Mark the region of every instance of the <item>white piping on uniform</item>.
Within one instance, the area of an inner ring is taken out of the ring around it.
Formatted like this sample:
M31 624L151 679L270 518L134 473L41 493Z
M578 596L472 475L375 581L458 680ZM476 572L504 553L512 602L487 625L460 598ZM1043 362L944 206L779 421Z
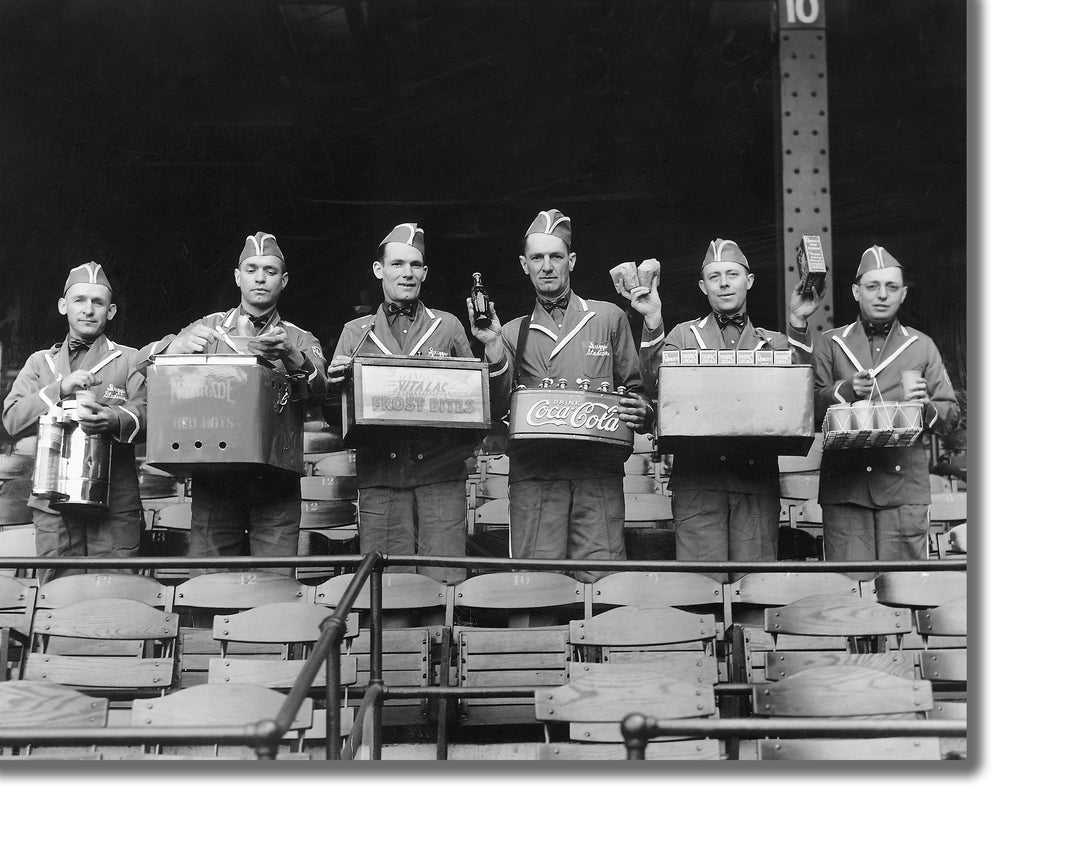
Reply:
M799 348L811 354L813 353L813 349L812 342L809 346L787 335L787 340L789 344Z
M134 425L134 429L130 436L127 439L122 441L129 443L133 442L135 437L141 429L138 418L134 413L122 406L118 406L116 409L128 414L132 418Z
M368 336L387 356L393 356L392 352L389 349L375 334L373 327Z
M558 354L573 337L579 332L582 327L596 315L596 312L589 312L583 318L555 347L549 356L549 360Z
M905 349L918 340L918 336L912 336L895 351L891 354L886 359L870 370L870 376L875 377L879 374L905 350Z
M558 338L556 334L548 328L541 325L535 324L530 322L530 330L538 330L549 336L552 340L557 342Z
M700 349L706 349L707 347L705 342L698 330L695 326L691 325L690 329L696 338Z
M441 318L437 318L431 326L411 350L409 353L410 356L416 355L420 348L428 339L441 323Z

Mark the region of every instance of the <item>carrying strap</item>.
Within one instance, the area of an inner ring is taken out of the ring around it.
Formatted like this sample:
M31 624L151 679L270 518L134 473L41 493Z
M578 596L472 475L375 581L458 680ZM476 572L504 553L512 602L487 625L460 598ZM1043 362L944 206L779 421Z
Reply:
M520 384L520 379L519 375L524 349L527 339L531 323L532 311L523 318L520 326L515 350L513 376L511 392Z

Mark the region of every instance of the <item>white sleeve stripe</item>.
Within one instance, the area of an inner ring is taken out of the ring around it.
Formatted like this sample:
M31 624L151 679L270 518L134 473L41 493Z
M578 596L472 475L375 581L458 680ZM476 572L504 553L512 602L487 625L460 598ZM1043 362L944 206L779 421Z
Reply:
M665 337L663 335L659 335L656 339L648 342L647 343L643 337L640 347L643 348L648 348L653 347L663 342Z
M489 372L489 378L496 377L500 376L507 371L509 366L509 362L505 361L502 366L502 367L497 370Z
M809 353L813 353L813 349L812 342L809 346L789 336L788 335L787 339L790 344L795 346Z
M841 403L846 403L845 399L840 393L839 389L843 381L838 381L834 386L834 397Z
M127 414L132 418L134 429L128 438L123 441L131 444L141 429L138 418L134 413L122 406L118 406L118 410Z

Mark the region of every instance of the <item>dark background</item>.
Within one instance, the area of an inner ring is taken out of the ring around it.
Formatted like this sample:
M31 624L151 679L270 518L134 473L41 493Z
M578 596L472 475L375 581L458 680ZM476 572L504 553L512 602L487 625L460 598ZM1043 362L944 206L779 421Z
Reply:
M399 221L419 221L428 233L426 303L463 316L472 271L481 270L504 320L524 313L533 294L517 263L522 233L539 209L557 206L574 221L575 289L583 296L616 299L606 269L625 259L660 258L667 325L702 314L707 306L695 283L708 240L722 235L740 242L757 277L749 305L757 324L778 327L775 33L771 0L620 2L616 0L375 0L329 4L259 0L4 0L0 5L0 261L3 277L0 337L8 379L30 352L60 339L66 329L54 306L69 268L95 258L113 281L121 311L108 334L137 347L203 314L238 302L232 272L246 235L261 229L277 234L291 273L281 312L333 348L343 323L382 299L369 267L379 240ZM961 0L826 0L836 322L856 316L849 286L863 248L879 241L900 259L912 284L903 319L936 339L956 385L966 386L966 4Z

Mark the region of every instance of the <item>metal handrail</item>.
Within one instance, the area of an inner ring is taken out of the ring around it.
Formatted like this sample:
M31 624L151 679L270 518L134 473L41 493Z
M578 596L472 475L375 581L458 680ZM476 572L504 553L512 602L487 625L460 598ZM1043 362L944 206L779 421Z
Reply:
M776 737L845 739L895 737L967 737L967 725L965 720L911 719L877 720L857 719L777 718L683 719L663 720L633 712L622 720L621 729L627 751L627 760L644 760L648 740L660 736L703 737L713 739L739 739Z

